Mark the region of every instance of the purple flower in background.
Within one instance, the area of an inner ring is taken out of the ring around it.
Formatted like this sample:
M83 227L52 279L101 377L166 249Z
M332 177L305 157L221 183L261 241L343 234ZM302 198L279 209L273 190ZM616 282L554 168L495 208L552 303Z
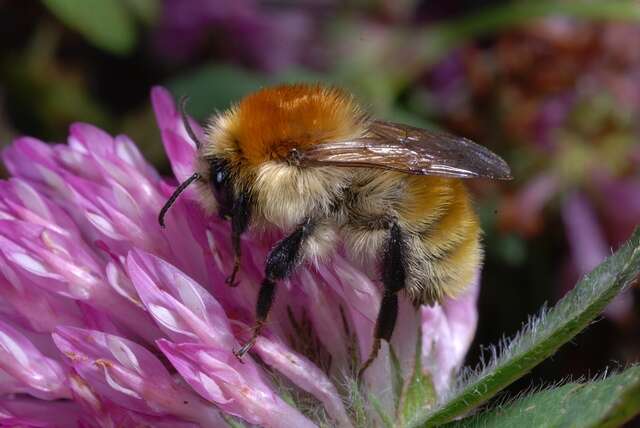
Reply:
M558 294L562 294L630 235L640 220L640 155L637 120L640 109L640 56L634 46L640 46L640 26L615 22L594 22L558 16L553 16L497 33L490 40L470 42L455 49L429 70L415 99L426 104L425 109L452 131L489 145L502 145L498 152L507 154L517 180L505 188L498 204L499 229L503 232L512 232L527 240L543 234L553 236L553 225L561 219L568 249ZM621 296L606 313L617 321L633 321L633 292Z
M179 61L190 58L212 47L220 54L237 59L249 65L270 71L280 69L298 62L305 50L312 33L311 17L298 8L289 10L271 9L255 1L245 0L230 2L215 0L192 0L188 1L164 0L161 19L156 31L154 43L159 54L166 58Z
M173 207L164 230L157 223L157 213L176 184L160 177L126 136L111 136L89 124L74 124L67 145L48 145L32 138L20 138L2 154L12 178L0 184L0 424L34 427L142 427L224 427L232 419L263 427L370 426L379 418L369 401L372 395L387 413L395 415L389 347L385 346L359 386L354 379L363 355L368 355L381 292L375 283L337 254L327 265L303 267L280 289L269 322L253 351L240 362L232 353L248 336L269 242L249 236L244 239L244 258L238 287L230 288L223 282L232 265L228 224L216 218L205 217L189 190ZM442 305L415 310L404 298L392 346L399 360L404 382L408 382L415 365L416 344L421 342L420 367L438 396L444 396L472 341L477 319L475 304L478 290L477 279L465 295ZM187 136L169 93L156 87L151 95L161 134L175 174L179 181L191 174L195 147Z

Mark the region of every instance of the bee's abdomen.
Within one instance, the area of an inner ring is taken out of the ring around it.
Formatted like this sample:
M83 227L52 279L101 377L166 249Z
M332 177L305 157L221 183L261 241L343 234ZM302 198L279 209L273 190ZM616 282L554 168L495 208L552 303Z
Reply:
M468 193L464 185L460 180L431 177L409 177L407 181L406 193L398 210L399 221L404 230L408 248L407 267L408 271L406 289L410 297L417 303L431 303L440 301L447 296L456 296L472 281L481 262L482 254L480 239L480 227Z

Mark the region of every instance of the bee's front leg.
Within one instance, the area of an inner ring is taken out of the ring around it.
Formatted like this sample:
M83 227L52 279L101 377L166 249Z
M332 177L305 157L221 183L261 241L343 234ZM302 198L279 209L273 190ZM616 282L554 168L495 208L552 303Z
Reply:
M241 257L241 236L247 229L251 216L251 206L250 195L247 193L241 193L235 199L231 211L231 236L232 246L234 253L234 264L232 272L227 278L225 282L230 286L233 287L237 286L235 279L237 273L240 267Z
M365 371L377 357L381 344L382 339L390 341L396 323L398 312L398 299L397 292L405 288L406 280L406 263L405 259L406 251L401 229L398 224L394 222L391 227L389 237L385 246L382 261L382 280L384 287L383 295L375 326L374 341L371 353L360 369L357 377L361 379Z
M280 280L285 279L291 275L302 259L301 249L306 239L310 236L314 229L315 222L310 219L306 219L303 223L296 228L294 232L280 241L271 251L267 257L265 269L265 278L261 285L256 305L256 322L252 330L252 337L238 350L234 352L236 356L240 358L248 352L253 346L266 320L272 305L275 296L276 282Z

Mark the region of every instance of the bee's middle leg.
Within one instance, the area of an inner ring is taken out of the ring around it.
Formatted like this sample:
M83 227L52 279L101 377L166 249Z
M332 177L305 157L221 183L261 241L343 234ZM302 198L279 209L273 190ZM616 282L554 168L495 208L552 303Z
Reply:
M256 305L256 321L252 331L252 337L234 354L240 358L252 348L264 325L274 300L277 281L285 279L291 275L301 260L301 256L300 251L305 241L313 231L315 223L311 219L307 219L302 224L298 226L294 232L280 241L271 251L267 257L265 267L265 278L262 283L260 288Z
M375 326L373 348L368 358L361 367L359 371L358 377L361 378L364 372L376 358L381 345L381 340L390 341L396 322L398 314L398 299L397 292L405 288L406 278L405 243L403 239L403 234L398 224L394 222L391 227L388 240L384 249L382 260L382 280L384 287L383 295Z

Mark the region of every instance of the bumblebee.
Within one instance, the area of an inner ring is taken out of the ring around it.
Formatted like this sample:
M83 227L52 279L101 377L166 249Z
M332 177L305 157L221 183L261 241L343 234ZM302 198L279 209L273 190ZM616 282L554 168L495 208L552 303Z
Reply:
M166 212L181 192L192 183L197 187L202 206L209 213L217 213L231 222L231 240L236 258L227 281L233 287L241 258L240 238L249 228L278 229L287 234L271 250L265 262L265 270L256 305L256 319L252 338L235 353L240 357L250 350L266 320L274 299L277 283L291 275L303 262L328 256L340 243L351 258L361 263L376 263L384 290L375 328L373 348L361 371L375 359L382 340L390 341L398 313L398 292L404 292L416 305L437 303L447 296L455 297L469 284L482 261L481 230L463 179L477 177L502 180L511 178L509 167L501 158L487 149L466 139L395 123L372 119L348 92L338 88L319 85L296 84L264 88L247 96L230 109L211 118L206 127L204 141L198 141L184 116L184 102L181 109L186 129L197 146L196 172L179 186L160 212L159 221L163 225Z

